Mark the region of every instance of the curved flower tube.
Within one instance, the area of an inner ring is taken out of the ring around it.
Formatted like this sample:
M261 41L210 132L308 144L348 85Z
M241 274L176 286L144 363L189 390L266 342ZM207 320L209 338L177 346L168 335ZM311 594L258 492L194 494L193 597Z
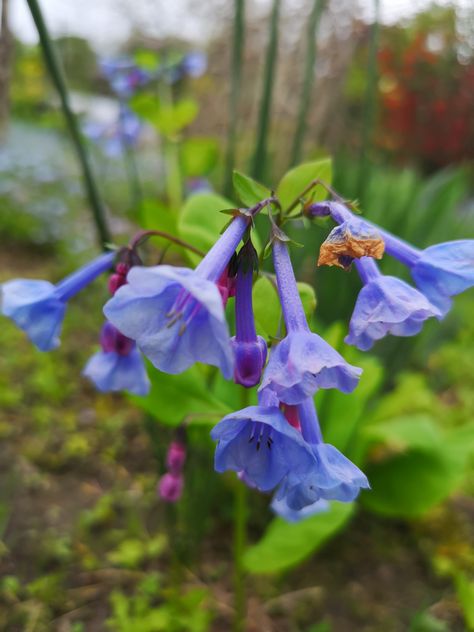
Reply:
M60 342L59 338L66 309L67 301L89 284L98 276L110 268L116 255L113 251L100 256L67 277L55 285L47 281L41 280L17 279L6 282L1 287L1 313L10 318L22 329L37 348L42 351L49 351L59 346Z
M441 312L429 302L425 295L398 278L381 274L375 262L371 258L363 257L355 263L364 285L358 296L350 323L348 336L345 338L345 342L365 351L371 348L375 342L390 334L397 336L412 336L420 332L425 321L431 317L441 318Z
M281 304L288 335L271 351L269 362L264 373L260 391L270 389L275 393L279 400L287 404L298 404L313 394L318 388L336 388L344 392L351 392L356 386L363 370L347 363L344 358L318 335L310 331L304 312L286 244L276 239L273 245L273 258Z

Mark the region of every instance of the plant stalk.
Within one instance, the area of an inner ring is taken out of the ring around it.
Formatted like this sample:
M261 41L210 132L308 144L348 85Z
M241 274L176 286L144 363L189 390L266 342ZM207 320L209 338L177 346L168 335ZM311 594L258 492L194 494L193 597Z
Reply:
M103 247L112 240L106 219L104 208L94 176L87 151L79 130L76 118L70 105L68 92L64 75L59 58L56 53L39 5L38 0L27 0L29 8L37 29L44 58L49 74L59 96L65 120L74 145L81 170L100 244Z
M300 161L303 147L304 134L306 127L308 111L310 106L312 89L314 84L314 73L317 50L317 31L321 15L325 5L325 0L314 0L312 9L308 19L307 40L304 76L296 127L290 162L291 167Z
M273 0L273 4L270 21L270 32L265 63L264 72L263 89L258 120L256 144L252 162L251 173L252 177L258 180L264 176L266 163L268 134L270 122L270 116L278 47L278 29L281 0Z
M231 84L229 102L229 117L227 146L225 164L224 195L231 196L233 191L233 185L232 181L236 150L237 140L237 132L238 104L241 85L243 51L245 36L245 25L244 21L245 11L245 0L234 0L234 15L233 44L231 68Z

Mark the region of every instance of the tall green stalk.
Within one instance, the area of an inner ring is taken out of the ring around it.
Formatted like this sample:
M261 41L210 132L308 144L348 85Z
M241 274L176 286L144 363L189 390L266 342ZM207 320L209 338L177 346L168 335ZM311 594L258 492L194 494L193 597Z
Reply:
M87 151L79 130L76 118L70 105L67 87L59 58L57 56L40 8L38 0L27 0L29 8L37 29L45 62L52 81L58 93L66 123L74 145L82 173L86 191L89 201L99 240L102 247L110 241L110 233L108 228L103 205L93 174Z
M363 111L364 111L359 162L358 193L359 197L363 200L366 188L370 178L370 169L369 154L372 143L372 137L375 124L378 73L377 60L378 45L380 26L379 22L380 16L380 4L381 0L373 0L374 12L374 21L370 30L370 37L368 47L367 80Z
M273 4L270 22L270 31L265 63L264 72L263 88L258 121L256 143L252 164L251 171L252 176L257 179L261 179L265 172L267 153L267 145L274 80L277 57L278 43L278 28L281 0L273 0Z
M231 84L229 102L229 117L227 147L226 153L225 164L224 195L228 196L232 196L232 175L234 167L237 141L238 115L238 104L241 85L243 51L245 36L245 25L244 21L245 9L245 0L234 0L233 48L232 52L231 73Z
M308 20L307 31L307 40L305 61L304 76L295 132L290 161L290 167L301 161L301 156L309 106L311 101L311 95L314 82L314 71L316 59L317 47L317 31L321 14L325 6L325 0L313 0L313 6Z
M243 557L245 549L247 536L247 517L248 513L247 500L247 488L245 484L239 480L235 480L234 495L234 510L233 517L234 521L233 544L233 560L234 564L233 575L234 601L234 609L233 632L244 632L245 628L246 612L246 604L245 573L243 563ZM250 391L245 387L241 387L241 403L243 409L249 405Z

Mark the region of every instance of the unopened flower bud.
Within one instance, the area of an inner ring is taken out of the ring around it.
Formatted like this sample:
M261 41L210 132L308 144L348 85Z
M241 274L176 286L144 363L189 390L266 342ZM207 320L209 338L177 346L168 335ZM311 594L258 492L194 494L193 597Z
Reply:
M248 388L257 385L260 381L267 355L267 346L265 341L261 336L257 336L255 340L247 342L238 340L234 336L231 341L234 352L235 361L234 378L235 382Z
M160 498L165 502L174 503L180 499L184 488L184 479L182 474L175 474L168 472L162 476L158 484L158 493Z

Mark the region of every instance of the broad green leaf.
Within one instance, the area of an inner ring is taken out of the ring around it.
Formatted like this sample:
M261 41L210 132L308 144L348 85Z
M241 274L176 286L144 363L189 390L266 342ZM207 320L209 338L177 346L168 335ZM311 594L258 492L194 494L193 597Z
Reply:
M383 444L389 451L399 453L414 449L430 452L443 449L443 435L432 418L428 415L424 414L417 415L409 415L377 423L371 424L364 429L364 434L367 441L373 444Z
M165 136L172 136L182 130L194 121L198 113L199 107L197 102L192 99L184 99L173 104L164 104L160 102L154 123L157 129Z
M140 407L145 410L165 425L174 426L178 425L189 416L199 418L199 422L208 419L210 423L215 423L223 416L231 412L231 408L225 403L213 395L209 389L203 373L198 366L194 366L183 373L176 375L170 375L151 368L149 374L151 381L151 390L147 397L132 397L133 401Z
M240 199L246 207L251 207L253 206L262 200L271 196L271 192L268 188L244 174L234 169L233 176L233 184L235 191Z
M298 523L288 523L280 518L275 518L270 524L261 540L247 550L244 556L244 564L247 570L255 574L278 573L298 564L317 550L329 539L335 535L348 521L354 510L354 504L333 502L329 511L310 517Z
M158 53L147 49L140 49L134 53L133 57L136 64L142 68L151 72L156 70L158 66L160 59Z
M309 284L305 282L297 282L298 291L302 302L304 311L306 316L310 321L316 308L317 302L316 294L314 288Z
M153 125L156 125L156 118L158 114L158 109L160 104L157 97L145 92L137 92L129 101L130 108L139 116Z
M468 576L463 571L457 570L455 574L455 579L456 593L463 612L466 625L468 630L474 630L474 581L470 580Z
M180 213L178 221L178 230L180 237L206 253L220 236L222 230L229 221L229 216L219 212L235 206L232 202L216 193L198 193L188 198ZM255 230L252 234L252 242L259 253L261 249L261 243ZM201 258L188 252L187 255L191 262L197 264Z
M371 491L363 492L361 498L364 505L369 509L382 515L407 518L419 516L447 497L456 487L462 479L464 464L458 464L444 454L442 448L438 451L425 451L418 449L387 458L381 462L368 465L364 469L372 488Z
M218 147L217 142L214 138L204 137L192 137L185 140L181 146L181 156L184 173L189 177L199 177L207 175L215 167L218 157Z
M330 186L332 178L332 162L330 158L326 158L317 161L304 163L292 169L285 174L281 180L277 188L276 193L284 209L288 208L290 204L294 201L313 180L320 179ZM328 195L322 186L317 186L315 196L312 198L316 201L325 199Z
M268 277L263 276L256 281L253 288L253 306L257 333L267 339L278 336L281 314L281 308L278 293L276 287Z
M143 200L140 211L141 224L144 229L151 230L159 230L170 233L172 235L176 234L177 214L171 209L158 199L152 198L147 198ZM168 245L171 242L167 241Z
M229 220L229 217L219 212L223 209L232 207L233 203L224 197L214 193L198 193L189 197L181 211L178 221L178 230L180 237L206 253L219 237L222 230ZM201 260L197 255L188 254L191 261L195 264Z

